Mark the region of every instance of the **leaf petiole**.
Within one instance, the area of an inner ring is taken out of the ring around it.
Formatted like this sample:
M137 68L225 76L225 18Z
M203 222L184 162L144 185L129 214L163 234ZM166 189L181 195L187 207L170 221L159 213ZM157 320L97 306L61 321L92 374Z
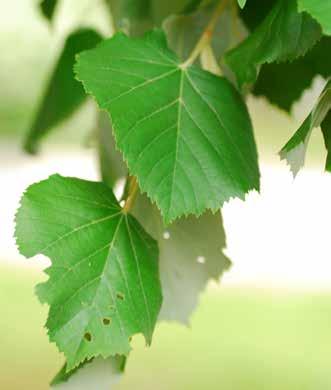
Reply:
M216 24L219 18L224 11L228 3L228 0L221 0L218 5L215 9L209 22L202 34L198 42L186 61L181 65L182 68L186 68L194 63L194 62L209 43L211 41Z
M139 187L138 184L136 177L132 176L129 176L128 179L128 185L129 189L128 191L128 195L126 199L125 204L123 208L123 213L127 214L128 213L129 213L133 206L138 192Z

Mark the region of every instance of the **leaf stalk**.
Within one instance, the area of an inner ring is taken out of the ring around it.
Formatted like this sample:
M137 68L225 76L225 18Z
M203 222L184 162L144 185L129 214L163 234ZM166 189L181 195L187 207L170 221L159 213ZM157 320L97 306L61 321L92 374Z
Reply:
M129 182L129 188L128 195L126 199L125 204L123 208L123 213L127 214L128 213L130 212L134 204L138 191L139 188L138 183L136 177L132 176L129 176L128 180Z
M219 18L224 11L228 3L228 0L221 0L216 7L208 24L202 34L199 40L186 61L180 67L185 68L193 64L194 62L199 56L204 49L210 42L212 38L214 30L215 30L216 24Z

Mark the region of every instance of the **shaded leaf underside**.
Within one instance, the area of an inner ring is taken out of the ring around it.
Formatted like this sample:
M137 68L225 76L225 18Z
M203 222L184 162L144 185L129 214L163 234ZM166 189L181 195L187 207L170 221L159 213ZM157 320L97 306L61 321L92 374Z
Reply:
M209 280L213 279L218 281L224 272L230 267L231 263L223 251L226 246L225 234L220 213L212 214L208 212L198 218L193 216L179 219L169 226L164 226L160 212L145 196L138 196L133 213L151 236L157 239L159 247L159 255L160 273L163 297L163 302L159 316L160 321L176 321L186 325L190 323L190 318L198 303L199 297Z
M58 0L42 0L40 3L40 8L44 16L50 21L51 21L54 15L55 10L57 5Z
M57 63L56 64L35 117L25 141L25 149L31 153L36 152L40 141L49 131L73 114L78 107L86 100L86 94L81 84L75 80L73 70L76 55L80 52L94 47L101 40L101 36L93 30L89 29L80 29L70 34L66 40L64 47Z
M325 87L314 108L297 131L282 149L280 152L281 159L285 159L289 165L294 176L296 176L299 171L304 165L306 152L310 136L314 128L321 126L321 128L324 138L325 144L328 154L326 164L326 170L330 171L331 166L330 162L331 144L330 140L331 128L330 112L331 108L331 82L329 81Z
M258 74L259 67L265 63L280 62L294 59L303 55L312 47L321 36L321 30L319 24L307 14L297 12L297 0L278 0L272 9L258 27L240 45L229 52L226 56L226 60L236 76L239 86L254 83Z
M299 11L304 11L310 13L321 25L323 29L324 34L331 35L331 2L328 0L298 0L298 5Z
M272 103L287 111L290 111L294 103L299 100L305 90L310 87L314 78L319 75L327 79L331 74L331 37L324 36L306 55L290 62L267 64L263 66L259 74L257 81L254 86L253 93L258 96L264 96Z
M89 390L93 389L102 390L112 390L122 377L125 361L125 357L118 356L118 357L104 359L99 357L92 360L93 361L86 362L68 373L66 367L66 363L53 380L51 386L58 390Z

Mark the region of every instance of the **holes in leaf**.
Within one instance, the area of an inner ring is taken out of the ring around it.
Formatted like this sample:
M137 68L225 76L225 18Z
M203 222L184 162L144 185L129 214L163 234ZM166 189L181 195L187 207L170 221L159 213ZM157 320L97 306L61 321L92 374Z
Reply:
M123 207L125 206L125 200L121 200L120 202L120 206Z
M203 256L198 256L196 260L197 262L197 263L201 264L205 264L206 260L207 259Z
M167 240L170 238L170 234L169 231L164 231L163 236L164 239Z
M111 318L103 318L103 320L102 321L105 326L107 326L111 324Z
M125 298L124 294L121 292L117 292L116 295L119 300L124 300Z
M93 341L92 340L92 336L90 332L86 332L84 335L85 340L89 342Z

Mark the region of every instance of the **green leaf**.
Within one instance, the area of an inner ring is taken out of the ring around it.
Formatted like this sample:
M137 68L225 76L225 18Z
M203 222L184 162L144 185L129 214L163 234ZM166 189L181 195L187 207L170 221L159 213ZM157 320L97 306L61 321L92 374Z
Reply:
M293 105L302 95L305 89L310 87L314 78L318 75L327 78L331 76L331 57L330 53L331 41L331 37L323 37L305 56L291 62L276 64L267 64L263 66L253 90L254 95L259 96L265 96L270 102L287 111L290 111Z
M300 56L304 55L317 41L321 36L320 26L309 15L297 12L297 7L296 0L278 0L272 10L254 32L238 46L229 52L225 57L228 64L235 74L240 88L245 84L250 84L254 83L257 77L260 66L265 63L291 61Z
M125 357L120 356L118 357L105 359L101 358L96 358L88 362L82 364L80 367L73 370L68 373L66 363L53 380L51 386L56 388L56 390L89 390L93 389L104 390L111 390L120 381L123 371L123 367L125 363Z
M87 29L82 29L71 34L66 41L63 50L51 76L51 77L26 139L25 144L25 148L28 152L32 153L36 152L40 140L54 127L70 116L86 99L86 95L82 86L74 77L73 70L76 55L83 50L92 48L101 40L101 36L93 30Z
M107 110L111 115L117 146L123 153L131 174L137 176L141 190L147 193L152 200L156 202L167 222L188 214L202 214L206 209L217 210L226 201L235 196L243 198L250 189L259 189L259 175L256 150L250 119L246 108L240 96L228 81L194 66L186 67L181 65L177 57L168 49L163 32L154 31L139 39L130 39L123 34L116 34L112 39L105 41L94 50L83 53L79 56L76 68L77 77L82 80L88 93L94 95L102 109Z
M164 321L176 321L187 325L191 315L198 303L199 296L210 279L218 280L231 264L230 260L224 255L223 250L226 246L225 234L220 213L213 214L208 212L198 218L194 217L183 218L166 227L158 210L145 196L139 196L134 207L133 213L142 224L148 233L154 237L158 242L160 254L160 271L163 299L159 320Z
M324 34L331 35L331 2L328 0L298 0L298 7L300 12L305 11L309 13L321 24Z
M263 65L253 90L253 94L256 96L263 96L267 98L269 102L287 111L290 111L294 103L301 97L304 90L310 86L315 75L313 70L305 64L303 60L300 59L295 61L277 64L276 63Z
M298 130L283 148L280 152L280 156L282 160L285 159L289 165L294 176L296 176L300 169L304 166L306 151L310 136L314 128L322 126L326 145L328 152L331 153L329 148L330 144L329 140L330 134L330 118L327 116L331 108L331 82L329 81L326 86L313 110L303 123ZM326 168L328 171L330 169L329 160L329 153L328 157Z
M321 124L321 129L323 134L326 150L327 148L327 157L325 167L326 172L331 172L331 111L329 111L329 112Z
M67 383L72 376L74 375L88 364L92 363L94 359L93 358L89 360L86 360L80 364L70 371L68 373L67 368L67 363L65 363L53 379L50 384L51 386L55 386L60 384Z
M68 371L87 359L100 355L104 358L118 354L127 355L130 350L129 337L141 331L149 345L161 304L161 293L158 269L158 252L157 243L147 234L133 217L123 213L112 192L105 184L54 175L48 179L29 187L23 197L16 218L16 234L19 251L28 258L40 253L50 258L52 265L46 272L49 276L48 282L38 286L37 292L41 301L50 304L49 316L46 324L50 338L66 356Z
M58 1L56 0L42 0L40 4L40 8L44 16L50 21L52 20L57 4Z
M100 112L98 120L98 138L99 162L101 175L103 182L107 183L112 188L116 182L127 175L127 169L122 156L120 152L116 148L113 133L108 114L104 112Z
M239 14L245 25L249 31L255 30L263 21L270 12L277 2L279 0L249 0L249 2L246 2L246 6L241 10Z
M248 0L238 0L238 3L241 8L244 8L246 4L246 1Z

